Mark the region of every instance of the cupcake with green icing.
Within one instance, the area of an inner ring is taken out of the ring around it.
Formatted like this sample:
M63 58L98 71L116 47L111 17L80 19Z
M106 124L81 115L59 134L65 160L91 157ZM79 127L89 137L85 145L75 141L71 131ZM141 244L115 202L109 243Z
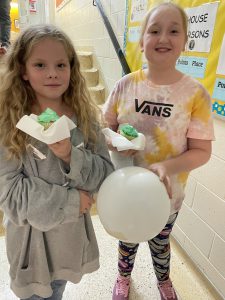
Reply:
M123 124L119 126L119 133L123 136L127 138L128 140L132 140L137 137L138 137L138 133L136 129L132 126L128 124Z
M46 109L46 110L39 115L37 119L38 119L38 123L42 125L44 128L44 130L48 129L53 123L59 119L59 117L56 112L49 108Z

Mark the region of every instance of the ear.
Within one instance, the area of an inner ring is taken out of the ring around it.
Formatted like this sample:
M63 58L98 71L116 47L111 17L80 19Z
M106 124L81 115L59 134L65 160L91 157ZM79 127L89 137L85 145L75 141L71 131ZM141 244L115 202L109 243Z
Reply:
M141 39L139 44L140 46L140 48L141 52L144 52L143 39Z
M28 81L28 76L25 74L23 74L22 77L25 81Z
M29 80L28 75L27 75L25 66L22 66L21 71L21 75L24 80L27 81Z
M22 78L26 81L30 80L29 79L25 69L23 70L22 71Z

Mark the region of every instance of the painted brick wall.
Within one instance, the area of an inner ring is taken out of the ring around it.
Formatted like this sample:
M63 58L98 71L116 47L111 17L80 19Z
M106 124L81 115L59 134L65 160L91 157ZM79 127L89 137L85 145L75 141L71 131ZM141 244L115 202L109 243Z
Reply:
M69 1L63 8L56 12L56 24L61 26L69 35L78 49L93 49L97 58L100 68L104 75L104 79L107 84L107 87L109 91L113 88L115 81L122 77L122 69L120 65L115 51L97 8L92 5L93 0L77 0L75 1ZM123 38L125 18L126 0L103 0L102 3L113 28L116 34L119 44L123 50Z
M225 249L225 138L225 122L215 119L215 128L216 140L213 144L213 154L209 163L202 167L191 172L186 190L186 198L174 229L173 235L203 273L211 282L223 297L225 300L225 261L224 257ZM97 9L92 5L92 1L84 0L77 0L75 1L70 1L60 10L56 12L55 18L56 24L60 25L68 34L72 39L77 47L89 48L94 50L109 90L113 88L115 81L121 78L122 70L107 32L104 26ZM118 38L121 47L123 47L123 38L125 18L126 0L101 0L106 12Z
M225 143L224 139L225 133L225 122L215 118L214 122L216 141L213 142L213 153L209 162L205 165L191 172L186 190L186 197L175 226L173 233L174 236L203 273L212 283L225 299L225 261L224 257L225 249L225 174Z

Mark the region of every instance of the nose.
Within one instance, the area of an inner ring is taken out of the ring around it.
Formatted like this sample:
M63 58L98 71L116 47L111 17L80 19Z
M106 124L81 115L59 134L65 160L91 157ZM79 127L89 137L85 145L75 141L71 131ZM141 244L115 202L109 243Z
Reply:
M167 42L168 41L168 37L166 32L161 32L159 40L161 41L159 42Z
M55 69L56 68L49 68L47 72L47 78L57 78L58 77L57 72Z

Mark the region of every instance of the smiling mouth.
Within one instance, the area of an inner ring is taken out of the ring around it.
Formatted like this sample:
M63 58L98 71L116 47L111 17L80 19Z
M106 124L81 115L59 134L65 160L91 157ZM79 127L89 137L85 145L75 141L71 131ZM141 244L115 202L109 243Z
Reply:
M171 49L169 48L156 48L155 50L158 52L162 52L162 53L171 51Z

